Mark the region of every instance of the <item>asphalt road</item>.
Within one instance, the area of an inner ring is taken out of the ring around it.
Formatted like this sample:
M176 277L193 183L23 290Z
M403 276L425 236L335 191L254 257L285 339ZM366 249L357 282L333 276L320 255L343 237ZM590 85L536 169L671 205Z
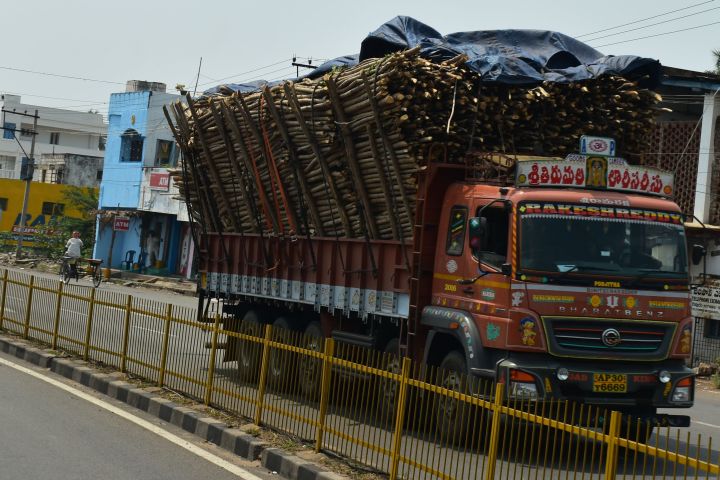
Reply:
M256 480L260 479L277 478L253 462L245 462L205 443L174 427L118 402L110 402L103 397L44 370L33 368L5 355L0 356L0 473L3 480L19 480L48 478L124 480L153 479L193 480L199 478Z
M515 428L505 425L504 440L499 453L506 461L500 463L506 474L519 469L523 474L545 479L567 474L576 468L572 459L583 459L583 468L596 473L602 472L601 460L603 452L591 442L558 442L540 430ZM210 353L202 345L211 338L208 331L200 329L198 325L175 322L171 327L165 383L171 388L202 398L204 393L203 380L207 374ZM661 448L708 458L706 448L697 449L697 444L707 446L709 437L715 438L710 459L717 463L720 438L720 392L700 385L696 393L696 405L690 410L666 412L688 414L693 419L690 429L657 430L648 443ZM439 471L452 471L455 476L471 478L483 468L484 452L478 445L457 447L442 446L432 428L423 425L408 429L401 442L401 450L409 458L421 457ZM141 364L159 364L165 322L153 315L133 312L129 335L129 356L140 361L129 364L131 371L157 381L158 372ZM366 414L339 402L331 403L327 415L328 425L386 449L392 445L392 424L368 420ZM121 304L125 294L132 294L136 301L135 307L160 314L164 313L162 302L174 304L175 314L187 314L188 321L194 319L195 298L166 292L104 284L96 293L96 298ZM275 408L265 410L263 421L307 439L313 439L316 431L308 425L277 412L280 408L311 419L317 418L317 407L282 393L278 394L269 389L266 393L266 402ZM96 305L92 328L92 344L100 348L120 352L125 310L117 307ZM87 329L87 302L68 298L62 303L60 334L68 338L83 339ZM386 471L389 458L327 433L324 443L332 449ZM235 363L223 364L220 355L216 361L215 387L254 399L258 392L253 386L243 385L237 375ZM54 295L37 290L33 299L32 324L48 330L53 329L50 320L54 315ZM6 315L18 320L24 319L26 311L26 294L14 287L7 292ZM376 400L368 388L343 386L342 379L336 378L332 385L346 397L365 398L357 401L366 405ZM240 402L219 391L212 400L249 417L254 415L254 406L247 402ZM629 462L640 462L640 470L647 475L658 469L673 468L639 456ZM84 279L76 286L73 281L66 291L83 296L89 295L91 285L89 279ZM400 470L408 478L425 478L426 474L404 464ZM93 352L93 358L100 359L105 355L109 363L117 364L117 358L111 359L108 354L98 350ZM38 276L36 285L58 279L55 275ZM61 339L61 346L77 352L77 345ZM189 381L173 373L181 373L198 381ZM413 415L429 417L428 412L413 412ZM552 455L564 457L565 461L555 462ZM34 336L42 338L42 333L34 331ZM538 472L537 461L543 462ZM479 451L473 456L469 451Z

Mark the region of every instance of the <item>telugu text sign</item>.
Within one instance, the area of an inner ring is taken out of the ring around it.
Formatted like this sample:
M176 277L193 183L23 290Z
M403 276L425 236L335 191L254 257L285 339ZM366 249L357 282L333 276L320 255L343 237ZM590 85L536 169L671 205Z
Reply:
M697 287L693 290L691 295L692 303L692 315L696 317L720 319L720 285L714 284Z

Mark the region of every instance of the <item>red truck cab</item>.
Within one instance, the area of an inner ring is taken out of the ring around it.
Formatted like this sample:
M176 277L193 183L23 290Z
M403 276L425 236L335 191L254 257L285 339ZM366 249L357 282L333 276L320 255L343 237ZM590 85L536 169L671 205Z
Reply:
M430 304L424 308L421 323L429 329L423 353L427 362L508 383L509 396L539 399L569 399L616 408L641 417L649 417L684 426L690 420L683 416L656 416L657 408L692 407L694 383L692 371L686 366L693 336L689 294L688 259L682 212L672 200L642 193L572 185L526 185L509 187L459 182L447 186L440 215ZM567 161L535 160L536 164L564 165ZM518 178L533 167L518 167Z

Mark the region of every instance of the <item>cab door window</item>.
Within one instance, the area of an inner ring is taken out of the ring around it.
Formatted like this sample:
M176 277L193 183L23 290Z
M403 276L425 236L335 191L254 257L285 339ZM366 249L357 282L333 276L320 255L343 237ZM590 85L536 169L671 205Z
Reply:
M499 207L490 207L485 209L480 214L480 209L478 209L477 215L486 218L487 222L486 227L486 233L482 243L481 253L482 255L482 262L500 269L503 264L508 262L507 258L510 217L510 213L505 208Z

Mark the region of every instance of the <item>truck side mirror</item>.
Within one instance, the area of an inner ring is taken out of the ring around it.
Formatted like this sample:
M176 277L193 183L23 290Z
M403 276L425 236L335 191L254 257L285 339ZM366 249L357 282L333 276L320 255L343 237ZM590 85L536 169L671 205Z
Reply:
M472 217L469 220L468 234L469 232L469 244L474 256L479 259L480 253L483 249L487 230L487 219L484 217Z
M695 243L692 247L691 256L691 260L694 265L698 265L706 254L706 250L704 246Z

